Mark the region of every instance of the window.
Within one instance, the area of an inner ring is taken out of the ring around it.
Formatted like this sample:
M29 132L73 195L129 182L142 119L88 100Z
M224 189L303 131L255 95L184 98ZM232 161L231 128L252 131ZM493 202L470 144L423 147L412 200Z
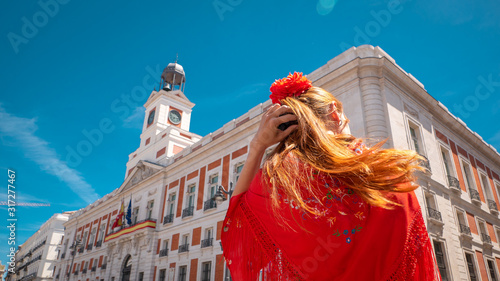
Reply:
M88 235L88 231L87 233L86 231L83 237L82 244L81 243L82 247L81 245L82 248L85 247Z
M202 263L202 281L210 281L211 275L211 262L206 262Z
M171 193L173 194L170 194L168 201L167 213L168 215L172 215L174 214L175 202L176 198L176 194L175 193Z
M423 149L422 142L420 134L419 126L410 121L409 123L410 139L410 148L415 151L419 154L423 155Z
M160 269L159 276L159 281L165 281L166 273L166 269L162 269L161 271Z
M473 189L473 185L471 173L471 169L469 164L462 160L461 162L465 179L464 180L468 190Z
M466 234L470 236L471 236L470 228L469 227L467 223L466 216L463 210L456 209L456 213L457 217L458 227L461 234Z
M473 255L469 253L465 253L467 264L470 280L471 281L477 281L475 266L474 256Z
M489 278L490 276L490 281L497 281L497 275L496 273L494 264L492 260L487 259L488 270Z
M486 230L485 222L481 220L478 220L477 223L479 227L479 234L481 238L481 239L484 243L488 243L491 244L491 238Z
M182 281L186 281L186 278L187 266L183 266L179 267L179 279L177 280Z
M103 225L105 224L101 225L100 232L98 237L98 241L100 241L101 241L101 243L104 238L105 229L105 225Z
M169 241L170 240L164 240L163 243L163 248L161 249L168 249Z
M133 224L135 225L137 223L139 214L139 207L135 207L133 210L132 221Z
M218 174L213 174L215 175L211 175L209 181L209 199L212 198L214 198L215 193L217 192L218 180Z
M454 173L452 173L452 165L450 155L448 150L443 147L441 147L441 154L445 169L446 176L454 176Z
M235 182L234 180L235 184L238 180L244 165L244 163L238 163L237 165L236 163L235 170Z
M147 209L147 214L146 219L151 219L152 217L154 202L154 200L150 200L149 202L148 200Z
M486 195L487 199L492 200L494 199L488 182L487 176L481 172L480 173L480 179L482 188Z
M438 223L443 221L442 220L441 214L437 209L437 204L436 204L434 195L429 193L425 192L425 200L427 208L428 217L433 221Z
M195 192L196 186L195 184L192 184L188 186L187 195L187 207L192 208L190 207L194 207Z
M225 264L225 279L223 280L228 281L232 281L232 279L228 266L227 268L227 264Z
M435 254L438 267L440 274L442 278L442 281L448 281L447 269L446 265L446 261L443 249L443 243L435 240L433 240Z
M202 248L209 247L213 245L213 230L212 228L209 228L205 229L205 237L201 244L201 246Z
M144 277L144 272L140 272L139 275L139 279L137 280L142 281L143 281Z

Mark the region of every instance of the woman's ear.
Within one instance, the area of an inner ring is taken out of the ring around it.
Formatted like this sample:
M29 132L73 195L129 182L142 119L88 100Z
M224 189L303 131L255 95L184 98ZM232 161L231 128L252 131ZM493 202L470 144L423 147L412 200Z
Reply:
M337 104L334 100L330 105L330 109L332 120L337 122L341 120L341 114L338 112L337 108Z

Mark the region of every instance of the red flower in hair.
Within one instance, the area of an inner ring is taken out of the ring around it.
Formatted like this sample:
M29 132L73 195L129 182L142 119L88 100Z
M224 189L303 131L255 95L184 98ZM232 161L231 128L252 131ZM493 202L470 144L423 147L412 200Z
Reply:
M280 100L281 100L287 97L299 96L313 86L310 80L303 76L303 74L301 73L294 72L294 75L290 74L285 78L276 81L271 85L270 89L271 93L270 97L273 103L277 103L281 104Z

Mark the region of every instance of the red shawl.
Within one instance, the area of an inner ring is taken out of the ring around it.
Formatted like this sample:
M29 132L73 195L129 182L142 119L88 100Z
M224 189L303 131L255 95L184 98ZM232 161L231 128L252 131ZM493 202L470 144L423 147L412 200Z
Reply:
M393 200L404 207L397 206L390 210L371 206L361 200L353 190L339 185L337 181L320 175L314 176L319 188L323 188L325 196L321 205L311 197L309 204L318 208L325 215L316 217L305 213L295 204L285 199L281 201L279 212L286 223L276 218L270 208L270 200L266 184L262 184L262 171L258 171L248 191L232 197L222 229L222 243L224 255L234 281L255 281L261 276L263 280L364 280L397 281L412 280L441 280L435 261L429 237L424 223L419 204L414 193L394 193Z

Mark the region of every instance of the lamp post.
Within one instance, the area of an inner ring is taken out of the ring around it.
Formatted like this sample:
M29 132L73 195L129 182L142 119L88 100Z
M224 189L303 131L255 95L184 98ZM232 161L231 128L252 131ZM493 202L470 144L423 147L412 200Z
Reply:
M233 191L233 184L231 181L229 191L226 191L223 186L219 186L217 193L215 194L213 198L219 206L223 201L227 200L224 194L228 195L229 200L230 199L232 195Z
M70 280L71 272L76 254L77 248L81 246L82 244L82 242L80 240L76 239L76 241L75 239L70 247L72 250L71 255L72 253L72 259L68 274L67 277L69 278L66 280Z

